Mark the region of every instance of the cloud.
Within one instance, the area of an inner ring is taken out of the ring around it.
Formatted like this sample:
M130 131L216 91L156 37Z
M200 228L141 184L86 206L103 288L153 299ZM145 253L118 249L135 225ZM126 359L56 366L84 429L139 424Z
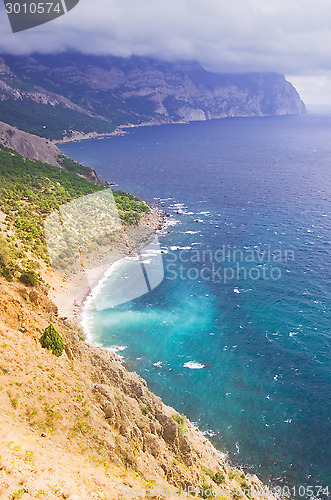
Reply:
M88 53L128 56L132 54L154 56L170 60L179 59L196 59L209 69L220 71L274 71L296 75L309 75L323 71L331 70L331 30L329 26L329 0L268 0L228 0L93 0L80 0L79 4L65 16L39 27L16 34L11 33L8 20L3 8L0 12L0 51L19 54L34 52L57 52L65 50L76 50Z
M329 107L331 104L331 72L323 72L323 74L317 74L309 76L293 75L287 75L287 79L300 91L300 95L303 100L309 107L314 106L324 106L326 103Z

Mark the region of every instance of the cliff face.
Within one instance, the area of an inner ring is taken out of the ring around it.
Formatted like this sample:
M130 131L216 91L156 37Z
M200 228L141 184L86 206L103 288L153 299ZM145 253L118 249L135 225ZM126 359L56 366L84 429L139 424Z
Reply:
M77 171L73 167L78 165L67 157L59 150L57 146L50 141L44 138L23 131L6 123L0 121L0 145L13 149L26 158L39 160L44 163L48 163L68 170L72 170ZM84 167L80 165L77 174L93 183L105 186L110 185L107 181L99 178L95 170L88 167Z
M6 102L10 101L23 106L33 103L42 112L44 121L47 122L47 104L55 109L84 114L91 119L98 120L98 126L103 123L105 133L110 123L114 126L131 124L185 122L237 116L252 116L298 114L306 110L295 88L282 75L274 73L230 74L217 74L206 71L198 63L184 62L173 63L138 57L125 58L88 56L79 54L63 54L55 56L44 56L20 57L8 56L4 57L0 66L0 108L6 109ZM80 130L69 116L66 122L66 130ZM47 136L47 130L38 130L39 135ZM93 131L91 122L84 131Z
M85 344L77 331L71 329L64 320L58 317L56 308L47 297L47 290L42 284L33 289L17 283L8 283L0 277L0 318L1 350L0 377L1 381L0 402L1 435L0 446L0 497L4 498L22 490L26 499L37 499L42 493L48 498L69 498L73 500L140 498L179 498L175 495L161 494L167 489L174 492L182 487L184 498L191 498L188 492L201 497L200 489L209 485L222 500L240 497L244 500L273 500L273 496L255 476L231 469L207 439L188 421L150 392L144 380L134 373L128 372L114 355L102 349ZM44 329L51 321L66 341L65 353L59 359L39 345L38 339ZM52 283L60 277L47 274Z
M61 166L59 162L59 157L62 153L53 143L45 139L22 131L5 123L0 121L0 143L15 150L24 156L30 159L35 159L52 164L57 166Z

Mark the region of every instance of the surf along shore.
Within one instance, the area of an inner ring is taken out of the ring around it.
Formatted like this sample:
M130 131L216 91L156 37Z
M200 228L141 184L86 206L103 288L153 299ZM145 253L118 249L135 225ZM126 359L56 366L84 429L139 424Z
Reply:
M129 226L125 228L126 239L117 242L112 249L112 259L98 266L90 273L81 272L76 274L62 273L55 272L56 277L51 280L53 282L49 293L49 297L57 307L59 316L65 319L73 328L82 328L82 312L87 299L109 271L117 262L126 257L132 257L146 244L146 235L156 234L162 230L165 225L166 219L166 213L155 207L150 206L150 212L142 214L141 218L137 226Z

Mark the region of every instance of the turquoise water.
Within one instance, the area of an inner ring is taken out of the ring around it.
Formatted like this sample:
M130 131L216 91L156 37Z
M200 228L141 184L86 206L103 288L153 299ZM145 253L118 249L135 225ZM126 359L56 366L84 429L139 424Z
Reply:
M275 484L304 488L330 485L331 442L330 437L330 200L331 116L306 115L298 117L282 117L231 119L177 126L168 126L133 129L125 136L60 145L61 149L73 158L95 168L100 176L117 182L119 186L157 204L169 212L168 227L159 237L163 252L165 278L159 286L146 295L112 309L92 313L93 336L96 341L106 346L120 345L127 364L145 378L152 390L187 416L209 435L215 446L228 453L229 459ZM116 291L110 282L102 291L99 300ZM183 215L177 215L178 207L183 209Z

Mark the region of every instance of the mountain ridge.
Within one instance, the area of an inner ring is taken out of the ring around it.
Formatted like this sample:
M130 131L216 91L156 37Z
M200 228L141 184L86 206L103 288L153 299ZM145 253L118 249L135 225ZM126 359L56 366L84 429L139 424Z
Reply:
M193 61L166 62L144 57L133 56L129 58L109 56L90 56L74 53L63 53L58 55L47 55L34 54L28 57L5 55L0 59L0 111L3 121L8 122L8 106L20 113L21 123L11 123L26 131L51 139L62 139L76 132L91 133L110 133L120 126L172 123L185 123L226 117L298 114L305 112L305 107L294 87L279 73L218 74L207 71L198 63ZM29 110L30 122L21 118ZM37 114L41 120L33 120Z

